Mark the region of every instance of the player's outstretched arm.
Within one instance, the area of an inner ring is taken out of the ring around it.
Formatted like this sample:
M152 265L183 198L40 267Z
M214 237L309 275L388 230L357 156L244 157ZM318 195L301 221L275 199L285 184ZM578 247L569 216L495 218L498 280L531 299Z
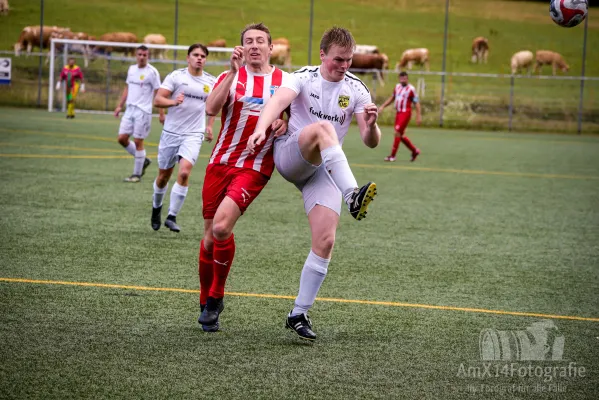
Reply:
M117 119L121 111L123 106L126 101L128 94L128 86L126 85L120 98L116 108L115 107L114 113L114 115Z
M393 102L394 98L394 97L392 94L379 108L379 112L382 112L384 108L385 108Z
M376 122L378 117L378 110L375 104L371 103L364 107L364 112L355 114L362 140L367 147L374 148L380 143L381 132Z
M419 125L421 124L421 107L420 102L416 102L418 103L415 103L416 113L416 124Z
M226 72L224 79L219 83L218 83L209 96L206 103L206 114L215 116L219 113L226 102L233 82L236 74L243 62L243 47L239 46L236 46L231 56L230 64L231 66L230 70Z
M256 146L260 145L266 138L266 130L272 125L275 120L279 119L281 114L291 103L298 95L295 91L285 87L280 87L273 96L267 103L260 116L253 134L248 140L248 148L252 154Z

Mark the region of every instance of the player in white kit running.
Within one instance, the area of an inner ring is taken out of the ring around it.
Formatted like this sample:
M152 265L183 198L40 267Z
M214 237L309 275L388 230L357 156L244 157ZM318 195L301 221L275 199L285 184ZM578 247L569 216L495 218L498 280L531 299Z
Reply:
M118 104L114 111L114 116L118 118L124 104L127 106L119 127L118 142L135 158L133 174L123 181L136 183L140 181L151 161L146 155L144 147L144 139L150 134L152 114L152 100L160 86L160 76L158 70L148 63L148 47L141 45L136 50L136 56L137 64L129 67L127 75L126 84ZM160 123L164 123L165 117L164 110L160 109L159 119ZM129 139L133 135L133 144Z
M325 278L332 253L341 207L341 196L345 200L352 216L358 220L365 217L368 205L376 194L376 185L370 181L359 189L341 145L355 114L363 143L370 148L376 147L380 140L380 131L377 125L378 109L373 103L368 89L359 79L349 72L356 43L347 29L334 27L323 34L320 46L321 65L305 67L288 76L263 110L253 135L248 142L250 152L264 140L266 130L283 110L292 105L287 133L276 139L274 149L275 166L281 175L296 186L302 193L312 235L312 247L302 270L299 292L293 309L287 317L286 326L294 331L303 339L312 340L316 338L307 312L312 307L320 287Z
M165 224L171 231L179 232L180 228L176 221L176 217L183 205L188 191L189 179L191 171L197 160L203 140L210 142L212 138L212 126L216 117L211 116L206 125L206 101L215 83L216 78L203 70L209 52L206 46L200 43L191 45L188 49L187 62L189 67L173 71L166 77L155 97L154 106L161 108L170 108L166 118L158 149L158 161L159 173L154 183L153 206L151 222L153 230L158 230L161 225L161 213L163 199L168 187L168 182L172 174L175 164L179 162L179 167L176 182L171 189L169 209Z

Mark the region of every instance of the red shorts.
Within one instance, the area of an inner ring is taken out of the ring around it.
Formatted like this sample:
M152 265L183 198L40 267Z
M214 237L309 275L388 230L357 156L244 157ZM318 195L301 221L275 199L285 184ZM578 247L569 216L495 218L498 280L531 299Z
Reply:
M203 219L213 219L218 208L225 196L229 197L236 203L243 214L252 202L259 194L269 181L268 177L261 173L249 168L240 168L222 164L209 164L207 167L202 191L203 205Z
M407 111L405 112L400 112L396 113L395 126L395 131L398 133L403 134L408 125L409 122L411 118L411 111Z

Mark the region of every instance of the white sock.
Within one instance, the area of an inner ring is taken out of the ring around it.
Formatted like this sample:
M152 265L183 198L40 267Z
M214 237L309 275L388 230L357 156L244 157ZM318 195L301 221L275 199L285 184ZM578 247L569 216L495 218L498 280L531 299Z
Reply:
M135 144L134 143L130 141L128 145L125 148L125 149L130 155L135 156L136 148Z
M355 188L358 187L357 182L352 172L345 155L340 145L335 145L321 151L321 157L326 168L334 182L342 193L347 204L350 200Z
M168 188L168 182L167 185L163 188L159 188L156 183L156 181L154 181L153 188L154 188L153 201L153 207L156 208L162 206L164 196Z
M142 171L143 169L143 165L146 157L146 153L145 149L140 151L135 151L135 159L134 166L133 175L141 176Z
M185 200L188 191L188 187L179 185L176 181L171 190L170 199L170 204L168 214L169 215L177 216L178 213L181 209Z
M307 313L314 303L319 290L326 276L330 259L325 259L318 256L311 250L307 258L301 273L299 293L295 301L295 306L290 314L292 316Z

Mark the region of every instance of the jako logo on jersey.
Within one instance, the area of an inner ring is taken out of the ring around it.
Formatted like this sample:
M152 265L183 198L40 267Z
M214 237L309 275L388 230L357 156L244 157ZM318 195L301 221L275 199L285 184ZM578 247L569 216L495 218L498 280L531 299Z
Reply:
M320 119L326 120L334 122L338 122L341 126L344 122L346 117L345 113L340 117L336 115L332 116L330 115L324 114L320 111L317 111L312 108L314 107L310 107L310 112L314 115Z
M347 108L349 106L350 96L344 95L339 95L338 101L338 105L343 109Z
M270 87L270 95L273 96L275 92L279 87L280 86L272 85Z
M310 97L315 97L313 98L319 99L319 96L313 93L310 93Z

